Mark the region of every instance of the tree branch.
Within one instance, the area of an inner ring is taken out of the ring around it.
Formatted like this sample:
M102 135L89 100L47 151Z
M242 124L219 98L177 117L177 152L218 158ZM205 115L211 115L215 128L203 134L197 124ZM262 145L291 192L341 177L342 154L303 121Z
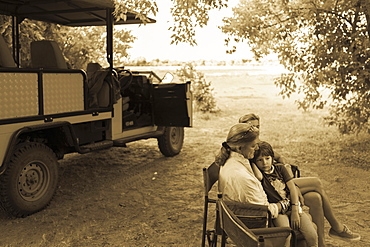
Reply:
M319 12L330 14L338 17L341 19L345 20L347 22L352 26L352 22L348 19L341 15L335 12L323 9L316 8L318 9L315 9Z

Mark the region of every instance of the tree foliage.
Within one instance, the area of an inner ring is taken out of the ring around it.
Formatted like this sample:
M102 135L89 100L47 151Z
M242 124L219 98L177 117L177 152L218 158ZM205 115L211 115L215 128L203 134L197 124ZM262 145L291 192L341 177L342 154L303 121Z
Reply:
M156 15L158 11L158 8L155 0L115 0L115 9L114 14L119 21L121 19L126 20L127 11L128 12L136 14L136 18L141 19L144 23L148 22L148 17L153 16L151 15Z
M208 14L211 9L220 9L227 6L227 0L172 0L174 6L171 8L171 12L174 19L173 26L169 29L173 32L172 39L172 44L177 44L181 42L188 43L192 45L196 45L195 34L196 27L204 27L208 22L209 18Z
M193 98L195 105L195 110L205 113L207 112L211 113L215 113L221 110L217 106L215 98L213 93L213 89L211 86L211 82L206 81L203 73L197 71L191 63L187 63L180 69L176 71L176 75L180 78L180 81L185 82L190 81L191 83Z
M171 44L186 43L193 45L197 44L195 37L197 27L203 27L207 25L209 18L209 11L213 9L220 9L226 7L228 0L171 0L172 2L171 13L173 18L172 25L169 29L172 33L172 39ZM136 14L136 17L141 19L145 23L150 15L155 16L159 10L155 0L131 0L125 1L119 0L115 0L116 4L116 9L115 14L120 19L125 19L128 11Z
M370 107L370 80L369 76L370 62L370 2L366 0L327 0L323 1L313 0L242 0L234 10L234 17L224 19L223 31L228 34L230 38L238 42L244 41L249 43L256 57L259 58L271 52L278 54L280 61L291 73L287 73L276 79L275 83L282 88L281 94L289 97L293 93L303 93L305 98L297 103L302 109L315 108L323 108L326 104L331 106L331 114L326 119L330 125L337 125L342 133L347 133L360 130L368 126Z

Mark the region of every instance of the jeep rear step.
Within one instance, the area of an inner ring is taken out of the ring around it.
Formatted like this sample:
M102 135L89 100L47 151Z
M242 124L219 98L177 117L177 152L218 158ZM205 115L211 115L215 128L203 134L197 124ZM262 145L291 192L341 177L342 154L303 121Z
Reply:
M109 148L113 146L113 141L111 140L105 140L103 141L94 143L81 146L80 147L80 153L87 153L93 151Z

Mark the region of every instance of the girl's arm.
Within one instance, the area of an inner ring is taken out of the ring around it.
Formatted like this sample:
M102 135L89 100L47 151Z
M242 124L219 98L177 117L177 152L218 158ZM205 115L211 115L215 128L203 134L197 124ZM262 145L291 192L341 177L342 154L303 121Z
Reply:
M298 193L297 188L295 184L292 179L286 183L288 188L290 192L290 196L292 212L291 217L291 227L295 230L300 228L300 220L299 213L300 205Z

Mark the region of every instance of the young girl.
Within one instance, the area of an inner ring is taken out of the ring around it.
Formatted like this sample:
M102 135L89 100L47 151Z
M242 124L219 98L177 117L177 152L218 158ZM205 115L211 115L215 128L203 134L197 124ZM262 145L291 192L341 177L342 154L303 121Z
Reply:
M273 221L276 226L288 226L295 230L299 230L304 236L309 247L313 246L318 247L318 237L316 229L310 217L304 212L300 206L297 189L293 181L293 177L288 172L284 165L273 164L274 157L274 153L271 145L266 142L259 142L259 148L255 152L252 162L256 165L252 165L256 177L261 180L261 181L270 203L276 203L282 200L286 200L290 201L290 207L285 207L281 214L275 219ZM290 223L288 222L290 217Z

